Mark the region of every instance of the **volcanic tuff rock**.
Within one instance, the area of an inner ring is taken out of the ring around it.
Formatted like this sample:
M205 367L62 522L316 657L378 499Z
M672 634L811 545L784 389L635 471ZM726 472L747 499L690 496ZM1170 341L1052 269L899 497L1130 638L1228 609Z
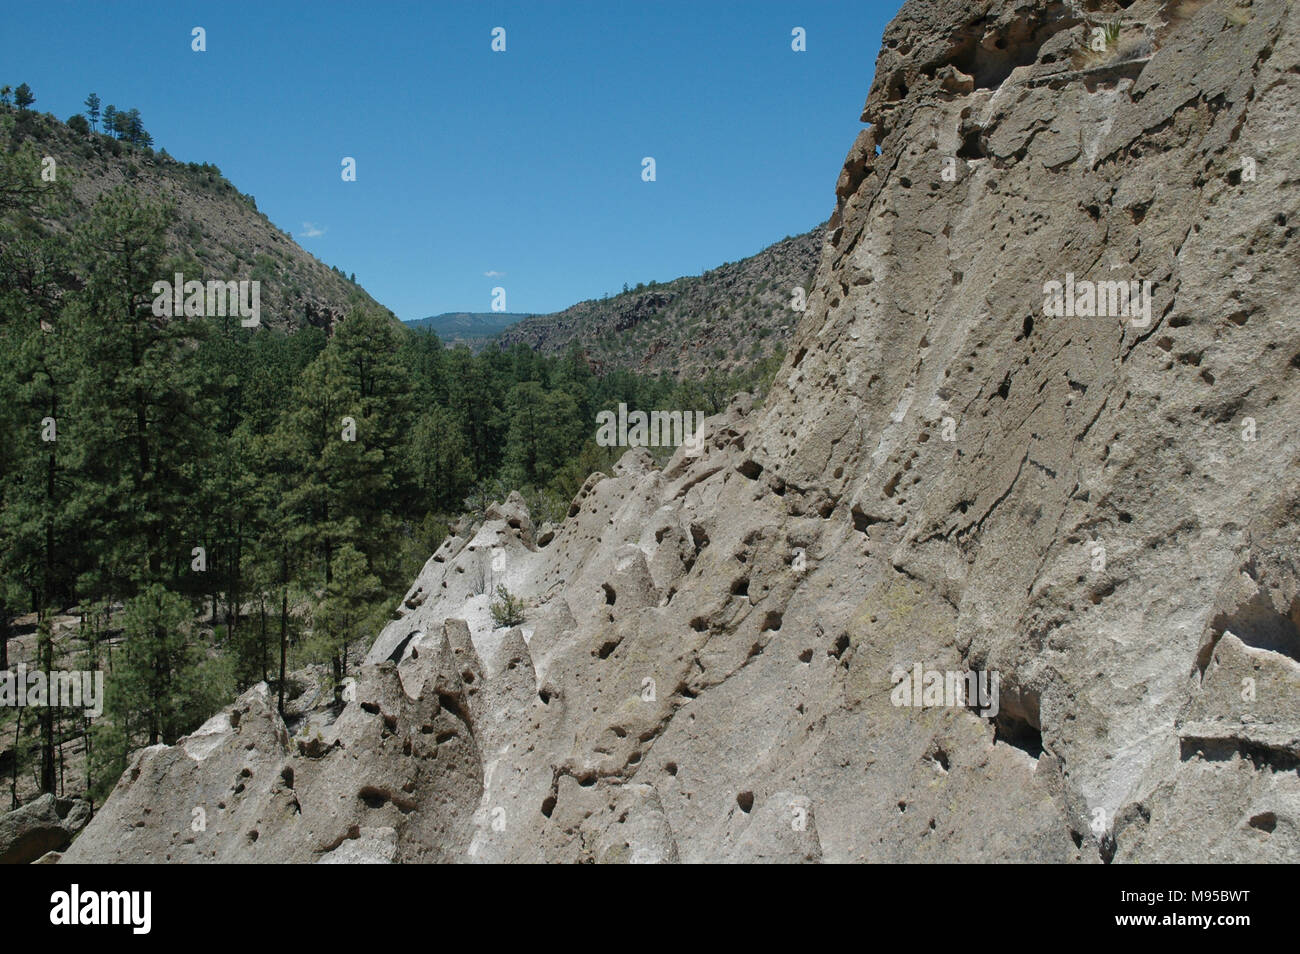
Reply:
M887 31L861 133L847 160L809 306L765 408L740 400L706 424L703 453L678 452L661 471L639 450L585 484L561 527L538 534L517 497L439 548L372 649L354 696L322 738L290 740L259 688L187 741L144 751L66 859L333 858L339 850L377 860L1274 861L1300 859L1300 549L1297 545L1300 333L1295 304L1300 12L1286 1L1128 4L944 0L907 4ZM1000 672L999 713L988 720L965 708L893 706L891 673L919 662L927 669ZM1042 286L1065 277L1154 281L1152 322L1044 315ZM522 626L493 629L488 594L500 582L529 602ZM188 830L194 806L207 805L207 832ZM1086 41L1118 17L1097 52Z
M12 811L0 815L0 864L23 864L39 860L49 852L58 852L67 846L74 835L90 820L91 810L90 803L79 799L58 799L51 793L46 793Z

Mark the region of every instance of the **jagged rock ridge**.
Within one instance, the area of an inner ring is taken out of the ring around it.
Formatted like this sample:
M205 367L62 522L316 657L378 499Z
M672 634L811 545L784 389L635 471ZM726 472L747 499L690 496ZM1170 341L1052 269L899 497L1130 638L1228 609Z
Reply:
M707 423L702 453L679 451L661 471L640 451L585 484L561 527L536 529L516 497L436 552L373 647L351 702L319 736L290 739L260 688L177 746L145 749L64 860L893 861L1293 861L1300 857L1300 554L1297 546L1300 335L1295 303L1300 14L1286 1L1117 4L908 2L887 31L859 137L846 162L808 308L766 407L755 412L743 398ZM1044 284L1068 275L1154 282L1151 322L1044 315ZM966 708L894 706L891 673L919 662L933 670L1000 672L999 713L988 720ZM500 582L530 602L525 623L494 629L487 595ZM1101 51L1088 47L1095 27L1118 21ZM206 831L190 830L196 806L206 806Z

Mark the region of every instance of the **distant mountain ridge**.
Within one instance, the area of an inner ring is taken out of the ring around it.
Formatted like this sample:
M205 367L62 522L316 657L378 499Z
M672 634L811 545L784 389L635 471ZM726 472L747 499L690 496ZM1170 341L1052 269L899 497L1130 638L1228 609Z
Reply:
M450 312L402 322L408 327L434 332L448 345L464 343L476 351L508 327L533 316L527 313L489 312Z

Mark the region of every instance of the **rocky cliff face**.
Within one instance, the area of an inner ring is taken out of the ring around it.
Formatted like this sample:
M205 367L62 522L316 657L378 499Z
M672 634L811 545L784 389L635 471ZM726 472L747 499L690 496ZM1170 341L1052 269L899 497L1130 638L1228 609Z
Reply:
M1297 544L1300 333L1295 304L1300 15L1287 1L1128 4L941 0L907 4L887 32L859 138L847 160L806 314L766 407L753 411L743 398L708 423L701 453L681 449L662 471L640 450L586 483L561 527L536 530L516 497L441 546L377 641L343 712L291 738L260 688L177 746L145 749L65 860L1050 861L1298 860L1300 844L1300 548ZM899 705L900 675L922 671L997 674L996 712L963 705ZM1150 314L1089 316L1085 281L1150 282ZM522 625L494 629L487 596L499 582L529 601ZM1070 314L1055 315L1050 282L1072 285Z

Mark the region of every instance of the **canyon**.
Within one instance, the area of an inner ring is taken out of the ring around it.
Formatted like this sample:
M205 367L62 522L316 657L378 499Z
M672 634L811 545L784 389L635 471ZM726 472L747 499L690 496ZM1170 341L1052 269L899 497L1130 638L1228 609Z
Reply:
M1300 857L1300 329L1294 292L1299 185L1300 15L1288 1L909 0L886 31L857 137L845 159L804 311L772 390L760 407L744 394L704 423L699 454L680 447L662 468L641 448L585 482L561 523L536 525L517 494L460 523L430 558L370 650L344 702L286 726L262 683L185 739L140 750L110 798L62 856L63 862L1296 862ZM1042 314L1044 282L1114 269L1151 283L1151 323ZM996 672L998 710L893 704L893 671ZM524 622L500 627L491 612L498 585L524 600Z

